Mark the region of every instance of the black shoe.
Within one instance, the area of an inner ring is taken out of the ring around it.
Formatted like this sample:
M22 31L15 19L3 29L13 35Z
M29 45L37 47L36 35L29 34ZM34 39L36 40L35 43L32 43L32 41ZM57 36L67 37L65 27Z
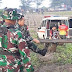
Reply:
M43 56L45 56L45 55L47 51L47 49L42 49L44 50L40 50L37 52Z

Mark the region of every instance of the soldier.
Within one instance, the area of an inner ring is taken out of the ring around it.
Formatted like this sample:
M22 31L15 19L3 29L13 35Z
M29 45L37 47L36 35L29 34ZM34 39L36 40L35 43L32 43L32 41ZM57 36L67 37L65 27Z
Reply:
M19 26L18 25L15 25L19 27L16 28L19 28L21 31L23 35L23 37L26 41L29 48L30 49L35 52L40 54L44 56L46 54L47 50L47 49L40 50L33 42L39 43L39 40L35 39L33 39L30 35L27 25L24 24L24 22L25 20L23 15L20 15L18 22Z
M23 72L23 66L25 66L27 71L28 72L34 72L34 70L30 62L30 57L29 50L27 46L26 42L22 37L22 35L20 31L14 28L14 23L15 25L17 18L18 20L17 11L14 9L8 8L10 9L6 9L3 14L3 16L2 16L5 21L5 22L2 27L2 29L0 27L0 30L3 30L1 31L0 32L1 32L0 35L0 72ZM2 34L3 33L5 34Z

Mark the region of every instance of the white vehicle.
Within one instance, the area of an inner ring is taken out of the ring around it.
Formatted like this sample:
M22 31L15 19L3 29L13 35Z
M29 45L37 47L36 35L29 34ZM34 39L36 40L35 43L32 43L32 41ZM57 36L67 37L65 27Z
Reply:
M61 21L64 20L65 20L65 24L67 25L69 30L68 31L68 36L66 37L71 38L72 36L72 18L71 17L67 17L53 16L45 16L45 18L43 19L41 24L39 28L38 27L38 31L37 34L39 39L45 39L49 38L50 34L50 32L49 32L52 25L55 24L56 24L57 28L60 24L61 26Z

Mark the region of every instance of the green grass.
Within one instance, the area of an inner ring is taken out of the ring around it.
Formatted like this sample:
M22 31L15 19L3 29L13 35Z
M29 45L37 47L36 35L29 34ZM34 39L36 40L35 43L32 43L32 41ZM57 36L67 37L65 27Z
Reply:
M37 34L35 30L31 29L30 32L30 33L33 38L37 38Z
M58 46L57 48L57 52L54 54L56 59L55 59L57 63L61 64L59 65L64 64L72 64L72 47L71 43L67 44L65 45L67 46Z
M37 54L33 52L31 52L30 56L31 54L31 61L33 66L38 67L39 67L41 63L38 57L37 58Z

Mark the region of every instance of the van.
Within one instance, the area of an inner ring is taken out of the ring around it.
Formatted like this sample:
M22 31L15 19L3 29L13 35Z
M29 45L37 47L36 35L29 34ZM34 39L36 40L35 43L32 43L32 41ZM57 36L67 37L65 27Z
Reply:
M55 16L44 16L44 18L41 23L40 28L39 26L37 34L39 39L49 39L50 35L50 30L53 24L55 24L57 26L57 30L60 24L61 26L61 21L64 20L66 25L68 26L68 33L67 38L72 38L72 18L71 17L67 17Z

